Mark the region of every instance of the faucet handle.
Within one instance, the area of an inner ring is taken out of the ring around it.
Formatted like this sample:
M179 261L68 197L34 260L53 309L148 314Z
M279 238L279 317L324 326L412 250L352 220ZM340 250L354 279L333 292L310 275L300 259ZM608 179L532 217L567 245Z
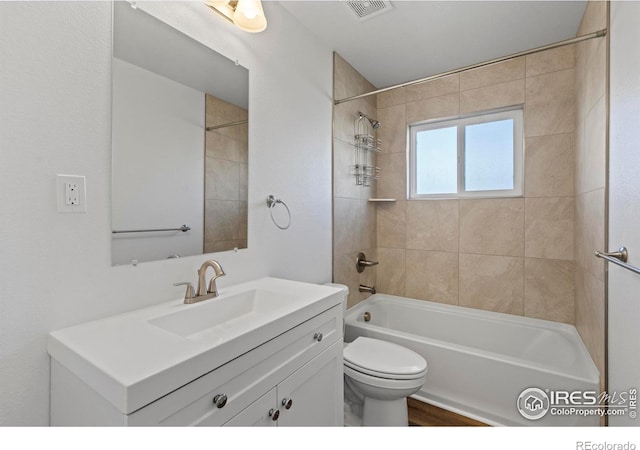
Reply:
M216 281L218 277L225 276L224 270L221 274L217 275L215 275L210 279L207 291L207 293L213 293L216 297L218 294L218 290L216 285Z
M370 261L366 259L366 255L364 253L360 252L357 256L356 263L357 272L360 273L364 272L365 267L369 267L373 266L378 265L378 261Z
M172 284L175 286L180 286L184 285L186 286L186 290L184 298L185 302L187 302L187 301L195 298L194 290L193 286L191 282L180 282Z

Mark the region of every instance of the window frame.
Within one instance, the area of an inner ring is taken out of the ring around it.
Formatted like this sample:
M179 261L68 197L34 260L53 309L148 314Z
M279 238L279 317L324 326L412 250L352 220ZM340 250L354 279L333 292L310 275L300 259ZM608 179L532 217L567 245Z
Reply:
M410 124L408 128L408 199L467 198L490 198L523 197L524 149L524 134L523 105L502 109L486 111L474 114L444 119L432 120ZM512 119L514 125L513 160L514 188L503 190L469 191L465 190L465 126L498 121ZM427 194L416 194L417 179L416 168L416 134L419 132L452 127L457 127L457 193Z

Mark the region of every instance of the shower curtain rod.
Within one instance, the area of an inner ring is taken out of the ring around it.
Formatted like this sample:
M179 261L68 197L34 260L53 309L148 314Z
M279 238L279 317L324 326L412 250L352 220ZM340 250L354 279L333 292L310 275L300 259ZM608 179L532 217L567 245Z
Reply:
M482 67L502 62L511 59L544 51L553 49L587 40L606 36L607 28L591 33L579 36L547 45L497 58L487 61L452 70L423 78L372 91L370 92L338 100L334 100L334 106L339 104L381 93L391 90L415 85L441 78L468 70Z
M246 124L248 123L248 120L239 120L241 121L232 122L224 124L214 126L206 127L205 130L208 131L212 131L217 129Z

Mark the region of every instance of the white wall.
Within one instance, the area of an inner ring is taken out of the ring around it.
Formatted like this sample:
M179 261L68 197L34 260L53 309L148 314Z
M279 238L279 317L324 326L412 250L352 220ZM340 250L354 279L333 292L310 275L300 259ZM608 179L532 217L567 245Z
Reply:
M611 252L623 245L629 250L629 263L640 268L640 179L637 174L640 163L640 130L638 126L640 115L640 54L637 49L640 38L640 2L611 2L610 49L610 139L609 148L610 156L609 171L609 245ZM608 392L625 392L632 388L640 389L640 330L638 326L640 319L640 276L610 263L608 269ZM609 424L615 426L640 426L640 417L630 421L629 414L621 417L609 417Z
M0 106L0 425L48 425L49 361L46 351L46 336L50 330L180 297L183 290L170 286L173 281L195 280L196 270L205 258L201 256L116 267L111 266L110 160L111 132L111 4L107 2L0 2ZM280 6L268 2L264 5L270 26L263 34L245 34L219 18L201 2L178 3L166 2L138 3L141 7L250 69L249 249L215 255L228 275L219 282L220 288L265 274L312 282L327 282L331 277L331 178L330 165L332 52L315 41ZM87 214L60 214L56 213L55 173L87 175ZM282 232L270 222L265 200L269 193L286 200L293 214L291 229Z
M128 233L114 235L112 243L112 263L117 264L130 264L132 260L149 261L163 259L175 254L182 256L198 255L203 253L204 197L205 97L204 93L114 57L113 61L112 172L113 176L112 197L112 226L114 230L127 230L175 228L185 224L192 228L188 232Z

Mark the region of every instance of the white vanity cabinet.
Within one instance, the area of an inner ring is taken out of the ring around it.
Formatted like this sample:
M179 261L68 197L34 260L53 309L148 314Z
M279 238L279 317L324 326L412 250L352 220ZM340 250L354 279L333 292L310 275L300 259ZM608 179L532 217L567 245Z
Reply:
M342 341L336 343L292 374L237 415L223 425L227 426L342 426L343 391L342 374Z
M269 410L279 411L277 422L282 425L284 418L299 415L301 420L291 422L300 425L337 425L343 408L342 351L342 321L339 307L334 307L213 371L128 416L126 425L195 426L214 426L223 425L248 408L253 409L258 407L251 405L276 387L276 400L262 413L268 418ZM325 404L324 422L320 423L312 420L316 414L306 411ZM292 400L292 407L287 411L280 401L285 397ZM241 424L246 427L253 419L253 415L248 412L249 422ZM216 395L221 407L215 404ZM315 368L322 370L316 374ZM333 421L327 422L329 416ZM325 390L318 390L320 386Z
M273 332L274 336L220 365L216 363L210 370L161 395L154 393L155 398L137 409L129 412L117 404L128 405L127 390L109 398L107 390L92 389L81 370L71 370L52 353L51 392L51 424L74 426L90 425L147 426L343 426L342 306L333 300L323 310L312 312L312 317L288 325L280 332Z
M277 426L277 422L279 414L274 418L275 412L277 409L277 388L274 387L261 397L224 424L224 426L236 427L271 426Z
M279 426L310 426L314 425L327 426L343 426L343 403L343 362L342 357L343 347L342 340L331 345L331 347L296 371L277 386L278 398L277 404L280 414L277 421Z

